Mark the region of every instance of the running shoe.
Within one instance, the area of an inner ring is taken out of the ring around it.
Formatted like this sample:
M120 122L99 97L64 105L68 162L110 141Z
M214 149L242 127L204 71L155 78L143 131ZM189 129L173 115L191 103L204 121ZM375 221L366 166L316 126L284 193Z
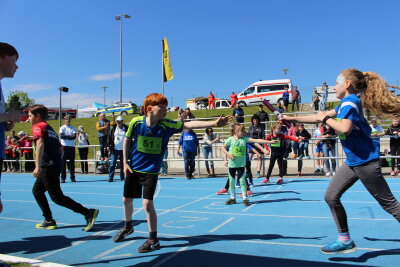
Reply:
M252 191L250 190L247 191L247 196L250 197L254 196L253 195Z
M249 200L248 199L244 199L243 202L243 206L249 206L250 204Z
M308 155L304 157L306 158L304 159L310 159L312 158Z
M316 168L318 169L315 169L314 174L319 174L320 173L320 169Z
M266 184L264 183L269 183L270 182L268 178L266 178L260 183Z
M99 211L98 209L89 209L89 213L85 217L87 224L87 225L83 230L87 232L88 231L92 228L95 222L98 215Z
M237 204L236 203L236 199L228 199L225 203L225 205Z
M36 228L39 229L46 229L53 230L58 228L56 224L56 221L55 220L47 221L46 220L41 223L37 224L36 223Z
M292 159L296 159L297 158L297 154L293 154L291 157Z
M393 170L394 171L391 171L390 175L393 176L397 175L395 174L397 173Z
M325 175L326 176L331 176L331 172L328 171Z
M224 188L217 192L218 195L227 195L228 194L228 190Z
M257 178L261 178L260 172L257 172L256 177Z
M62 180L59 182L64 183L66 182L65 179L60 179Z
M154 240L150 239L148 239L138 248L138 252L141 253L145 253L154 251L160 249L160 241L158 239Z
M302 176L302 173L300 172L298 172L297 176Z
M123 241L126 237L134 232L134 230L132 227L131 229L125 228L121 228L114 238L114 242L119 242Z
M297 158L297 159L301 159L305 156L301 155L298 157Z
M330 254L347 253L353 252L357 250L355 243L351 240L347 242L344 242L340 240L337 240L331 244L321 248L321 252L326 254Z
M283 179L281 178L279 178L276 183L279 184L283 184Z
M253 182L250 182L249 185L249 187L254 187L254 186Z
M335 176L336 172L332 172L332 176Z
M238 183L236 183L235 187L238 188L240 188L240 184Z
M108 182L113 182L113 180L114 179L110 178L109 177Z

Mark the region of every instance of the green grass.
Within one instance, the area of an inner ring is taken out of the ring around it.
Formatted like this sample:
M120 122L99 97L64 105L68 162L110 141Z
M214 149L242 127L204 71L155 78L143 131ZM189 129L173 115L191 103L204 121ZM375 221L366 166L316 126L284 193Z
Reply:
M7 267L30 267L33 265L26 263L16 263L4 262L0 262L1 263L5 265Z

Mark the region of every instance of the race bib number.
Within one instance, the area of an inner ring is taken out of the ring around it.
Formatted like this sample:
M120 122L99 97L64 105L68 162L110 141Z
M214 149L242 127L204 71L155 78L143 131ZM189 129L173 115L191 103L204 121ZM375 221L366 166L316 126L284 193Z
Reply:
M140 152L148 154L161 154L162 138L160 137L154 137L142 136L138 136L137 143L137 150Z
M231 154L234 156L245 156L245 148L246 150L245 146L233 146L231 149Z
M280 147L281 145L281 140L273 140L271 141L276 141L276 143L272 143L271 146L272 147Z

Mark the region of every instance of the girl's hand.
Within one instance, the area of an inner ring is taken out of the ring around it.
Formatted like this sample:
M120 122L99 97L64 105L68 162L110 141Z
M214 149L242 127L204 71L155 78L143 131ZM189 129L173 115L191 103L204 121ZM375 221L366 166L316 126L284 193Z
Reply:
M224 163L225 167L228 167L228 163L225 159Z
M278 142L277 140L273 140L269 141L269 144L274 144Z
M264 153L265 155L269 155L270 153L270 151L266 149L264 149Z
M232 160L234 160L235 159L233 155L232 154L228 154L228 157Z
M234 116L223 116L221 115L216 121L216 127L221 127L226 125L232 121L233 117Z

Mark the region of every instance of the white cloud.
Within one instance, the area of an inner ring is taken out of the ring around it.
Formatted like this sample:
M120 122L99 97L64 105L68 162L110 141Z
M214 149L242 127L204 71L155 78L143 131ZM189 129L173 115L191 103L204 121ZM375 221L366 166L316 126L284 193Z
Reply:
M119 79L120 75L120 73L114 73L110 74L99 74L90 76L89 79L93 81L107 81L117 79ZM132 72L126 72L121 75L124 77L135 76L136 74Z
M43 91L52 88L52 86L48 84L20 84L15 86L9 91L15 91L15 90L27 92L27 93Z

